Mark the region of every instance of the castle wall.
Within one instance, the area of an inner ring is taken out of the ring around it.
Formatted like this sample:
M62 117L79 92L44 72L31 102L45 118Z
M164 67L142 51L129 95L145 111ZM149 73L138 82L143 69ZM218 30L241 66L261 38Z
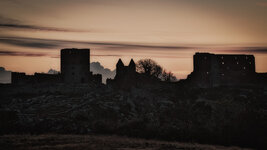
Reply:
M102 84L102 75L100 74L92 74L92 72L90 72L90 50L88 49L62 49L61 52L61 74L54 74L36 73L33 75L26 75L25 73L13 72L11 74L11 80L12 84L36 84L40 83L45 84L50 84L63 82L64 83L88 83L86 84L93 82L97 84Z
M249 82L253 82L255 78L255 59L253 55L218 55L207 53L196 53L194 56L194 70L190 77L196 82L203 85L209 86L232 85L237 85L248 84Z
M90 64L89 66L90 58L90 50L88 49L62 49L61 52L61 72L64 83L88 83L89 81L89 76Z
M93 74L91 78L92 81L98 84L102 84L102 75L100 74Z
M89 83L102 84L102 74L93 74L93 72L89 72Z
M51 74L39 73L35 73L33 77L35 81L35 83L49 83L47 84L55 83L59 83L61 80L60 74Z
M11 75L11 83L14 84L19 84L26 83L27 82L26 75L25 73L16 72L12 72Z
M33 75L27 75L24 73L16 72L12 72L11 75L11 83L14 84L49 84L58 83L62 80L60 80L60 75L58 74L48 74L40 73L36 73Z

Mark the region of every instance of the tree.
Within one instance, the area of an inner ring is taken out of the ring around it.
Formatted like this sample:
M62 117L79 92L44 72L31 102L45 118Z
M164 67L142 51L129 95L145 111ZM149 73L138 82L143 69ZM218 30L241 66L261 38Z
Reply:
M178 80L177 79L172 72L167 72L165 69L162 74L162 80L165 81L170 82Z
M140 73L142 73L150 77L154 77L159 78L162 74L162 70L163 70L161 66L157 64L154 60L150 59L141 59L143 60L139 60L137 63L137 71Z

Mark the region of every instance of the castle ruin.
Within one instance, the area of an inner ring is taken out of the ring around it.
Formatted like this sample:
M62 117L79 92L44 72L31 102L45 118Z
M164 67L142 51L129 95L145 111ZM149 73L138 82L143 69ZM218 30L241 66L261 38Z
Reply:
M90 63L89 65L90 59L90 49L62 49L61 52L61 73L62 79L64 82L65 83L85 83L89 82L89 77Z
M116 65L116 75L114 79L107 79L107 85L111 85L114 86L114 85L120 88L124 88L126 89L131 86L136 84L137 77L138 73L136 71L136 65L133 59L132 58L128 66L125 66L121 59L119 59Z
M211 87L222 86L241 85L245 85L252 84L255 80L256 73L255 70L255 59L253 55L224 55L220 54L200 53L196 53L193 58L194 60L194 69L192 73L188 76L188 79L202 87L205 86Z
M59 74L54 74L36 73L33 75L26 75L25 73L13 72L11 74L11 80L12 84L50 84L57 83L74 84L78 84L89 83L93 82L99 84L103 83L102 82L102 75L100 74L93 74L90 70L90 49L80 49L73 48L69 49L62 49L61 52L61 73Z
M196 53L193 57L193 71L184 82L189 83L194 87L207 87L230 86L244 86L260 84L266 84L266 73L256 73L255 68L255 59L253 55L242 55L222 54L200 53ZM87 84L93 82L98 84L102 83L102 74L93 74L90 70L90 49L78 49L73 48L69 49L61 49L61 74L54 74L36 73L33 75L27 75L24 73L12 72L11 77L12 84L51 84L55 83L76 84ZM116 65L116 75L114 79L107 79L106 83L109 85L124 89L128 89L133 86L140 85L144 83L151 83L155 81L137 72L135 63L132 58L128 66L125 65L120 58Z

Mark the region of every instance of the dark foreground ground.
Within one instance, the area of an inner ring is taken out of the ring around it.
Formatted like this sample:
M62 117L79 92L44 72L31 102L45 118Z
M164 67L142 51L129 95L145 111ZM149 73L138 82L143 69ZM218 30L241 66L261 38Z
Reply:
M0 136L0 149L7 150L15 149L18 150L86 150L84 149L93 150L166 150L226 150L253 150L251 149L242 148L236 147L229 147L210 145L204 145L192 143L168 142L152 140L149 140L130 138L114 136L104 136L82 135L63 135L49 134L47 135L6 135Z
M133 87L127 90L116 89L108 86L78 85L22 85L18 86L10 85L6 85L0 86L0 135L40 135L45 134L84 135L114 135L148 139L155 139L169 141L192 142L211 145L234 146L267 150L267 86L263 87L258 86L238 87L193 88L181 84L173 83L174 84L160 82L141 86ZM101 146L104 144L93 144L103 142L102 138L90 137L88 139L99 139L88 143L87 138L67 136L59 136L45 137L43 141L41 136L33 137L15 136L6 139L9 141L4 141L5 137L2 138L2 146L0 146L0 150L15 146L19 143L27 143L18 146L36 145L35 149L38 149L41 141L42 147L56 146L58 142L62 141L61 147L65 145L78 146L82 149L91 149L101 149L101 147L94 148L94 146ZM106 147L131 148L129 143L117 139L119 144L112 145L114 142L107 140ZM156 149L160 149L162 145L157 145L148 148ZM4 143L12 143L4 147ZM86 139L80 144L81 139ZM139 143L139 148L143 145ZM110 139L106 137L104 139ZM75 147L73 149L79 149Z

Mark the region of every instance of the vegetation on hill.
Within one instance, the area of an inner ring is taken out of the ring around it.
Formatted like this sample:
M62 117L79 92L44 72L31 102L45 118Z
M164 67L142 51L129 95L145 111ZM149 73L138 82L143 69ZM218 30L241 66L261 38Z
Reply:
M20 91L24 88L32 88L30 87L9 87L1 87L1 107L0 133L5 134L32 133L36 134L51 133L78 134L111 134L124 135L134 137L204 143L212 144L231 145L266 149L267 134L267 91L263 88L241 87L231 88L227 87L199 89L195 89L174 83L160 82L155 82L132 88L126 91L112 89L111 87L102 86L94 87L66 87L62 88L55 86L48 91L46 87L34 87L39 93L24 93Z

